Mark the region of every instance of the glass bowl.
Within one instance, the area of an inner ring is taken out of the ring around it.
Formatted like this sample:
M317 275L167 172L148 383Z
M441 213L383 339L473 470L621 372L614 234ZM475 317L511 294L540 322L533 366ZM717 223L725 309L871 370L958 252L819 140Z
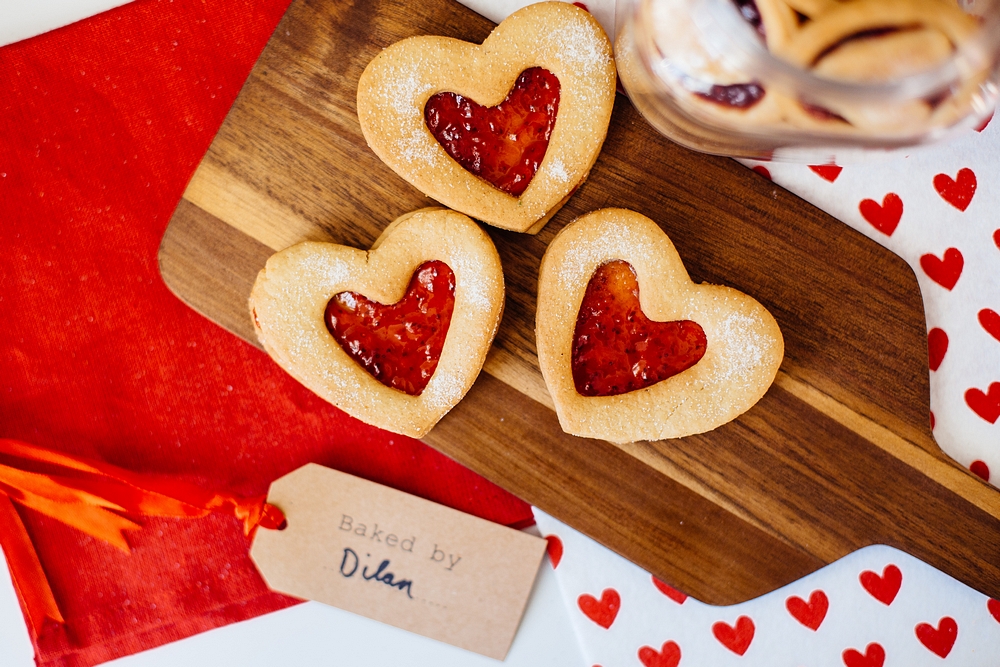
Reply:
M615 49L621 83L640 112L658 130L676 142L702 152L738 157L819 163L830 160L847 161L895 149L941 141L983 123L996 108L1000 86L1000 0L747 0L618 0Z

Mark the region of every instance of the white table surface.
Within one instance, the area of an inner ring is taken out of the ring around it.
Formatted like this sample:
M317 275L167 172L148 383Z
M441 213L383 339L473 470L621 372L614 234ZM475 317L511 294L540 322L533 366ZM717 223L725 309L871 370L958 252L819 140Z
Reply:
M74 22L112 8L125 4L131 0L0 0L0 46L22 40Z

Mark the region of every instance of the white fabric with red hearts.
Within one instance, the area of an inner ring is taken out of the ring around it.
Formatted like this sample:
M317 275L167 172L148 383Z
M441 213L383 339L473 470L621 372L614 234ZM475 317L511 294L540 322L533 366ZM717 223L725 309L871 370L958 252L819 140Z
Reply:
M588 665L663 667L920 667L929 666L996 667L1000 662L1000 604L903 552L883 545L864 548L794 583L756 599L729 607L710 606L689 597L590 539L535 508L537 526L549 542L549 557Z
M748 162L755 170L822 209L897 254L913 268L923 296L928 333L928 353L930 373L930 420L935 440L948 455L994 485L1000 485L1000 214L1000 120L992 120L979 130L948 144L913 151L909 156L868 164L807 166L785 163Z

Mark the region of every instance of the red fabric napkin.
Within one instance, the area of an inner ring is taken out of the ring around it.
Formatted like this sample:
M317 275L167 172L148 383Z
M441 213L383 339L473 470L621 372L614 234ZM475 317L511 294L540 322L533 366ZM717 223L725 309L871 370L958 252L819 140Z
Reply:
M351 419L302 388L260 352L199 317L168 292L157 271L158 243L186 184L289 1L285 0L143 0L54 32L0 49L0 357L0 435L102 460L137 472L165 474L215 490L244 495L264 493L272 480L312 460L506 524L530 521L527 505L418 442L374 429ZM90 665L293 604L294 600L268 592L247 556L248 544L237 519L216 515L196 520L146 520L144 529L129 534L131 556L28 510L21 512L68 623L47 625L35 644L39 665Z

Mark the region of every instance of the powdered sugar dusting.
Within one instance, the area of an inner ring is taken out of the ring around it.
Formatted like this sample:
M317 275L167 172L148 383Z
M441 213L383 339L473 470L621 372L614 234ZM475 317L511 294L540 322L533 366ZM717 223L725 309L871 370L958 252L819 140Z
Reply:
M420 116L420 111L415 101L419 96L431 89L431 84L421 80L420 73L423 63L419 60L413 60L400 67L388 67L382 77L387 82L380 92L380 106L391 110L399 117L407 117Z
M448 409L459 402L464 395L465 386L456 373L443 373L439 371L435 373L422 395L426 405L431 409L435 410Z
M558 280L561 290L569 290L580 284L581 279L589 279L590 274L601 263L615 259L638 258L649 252L648 245L625 224L605 224L605 232L596 238L588 238L586 242L574 242L564 255L558 270Z
M740 312L730 312L720 324L717 331L719 337L724 343L726 352L719 361L720 373L718 377L719 383L730 385L736 383L746 386L753 382L762 365L766 351L770 346L769 341L757 331L761 322L756 318Z
M557 158L549 164L549 172L554 178L563 183L569 182L569 175L564 164L561 159Z
M490 292L489 287L490 279L478 264L477 258L465 253L458 253L449 260L453 270L458 278L457 290L461 290L461 294L456 293L456 297L468 304L470 308L480 312L487 312L491 307Z
M610 54L604 47L606 40L600 28L587 19L569 22L554 29L542 38L548 42L546 48L552 49L570 67L584 77L593 77L610 62Z
M433 143L428 140L430 134L425 130L421 106L417 103L418 99L432 89L431 84L422 80L421 73L424 63L419 58L399 66L387 67L383 76L386 83L379 93L378 105L392 116L386 120L403 129L402 136L394 143L395 153L399 158L409 163L420 161L429 162L435 158L436 152Z
M381 389L377 388L366 390L362 385L358 375L343 372L343 367L323 367L318 369L324 385L337 387L341 391L349 392L356 395L362 400L369 403L375 402ZM353 359L348 358L344 365L355 363ZM336 343L330 341L325 343L332 348Z
M332 258L328 255L317 253L307 253L302 261L303 269L311 275L317 284L321 285L325 289L336 287L348 280L350 273L347 263L338 258Z
M407 162L412 163L418 161L429 162L433 160L437 154L434 147L427 139L424 133L419 128L413 130L409 135L402 137L395 142L396 155Z
M282 358L284 367L296 369L300 359L309 358L315 355L318 342L328 336L322 316L316 318L315 297L316 291L329 292L338 290L350 277L349 264L340 258L316 251L308 244L287 249L277 256L285 260L280 265L268 265L266 289L270 297L254 305L267 338L278 336L274 340L283 339L286 352L268 349ZM302 281L289 277L288 271L301 272Z

